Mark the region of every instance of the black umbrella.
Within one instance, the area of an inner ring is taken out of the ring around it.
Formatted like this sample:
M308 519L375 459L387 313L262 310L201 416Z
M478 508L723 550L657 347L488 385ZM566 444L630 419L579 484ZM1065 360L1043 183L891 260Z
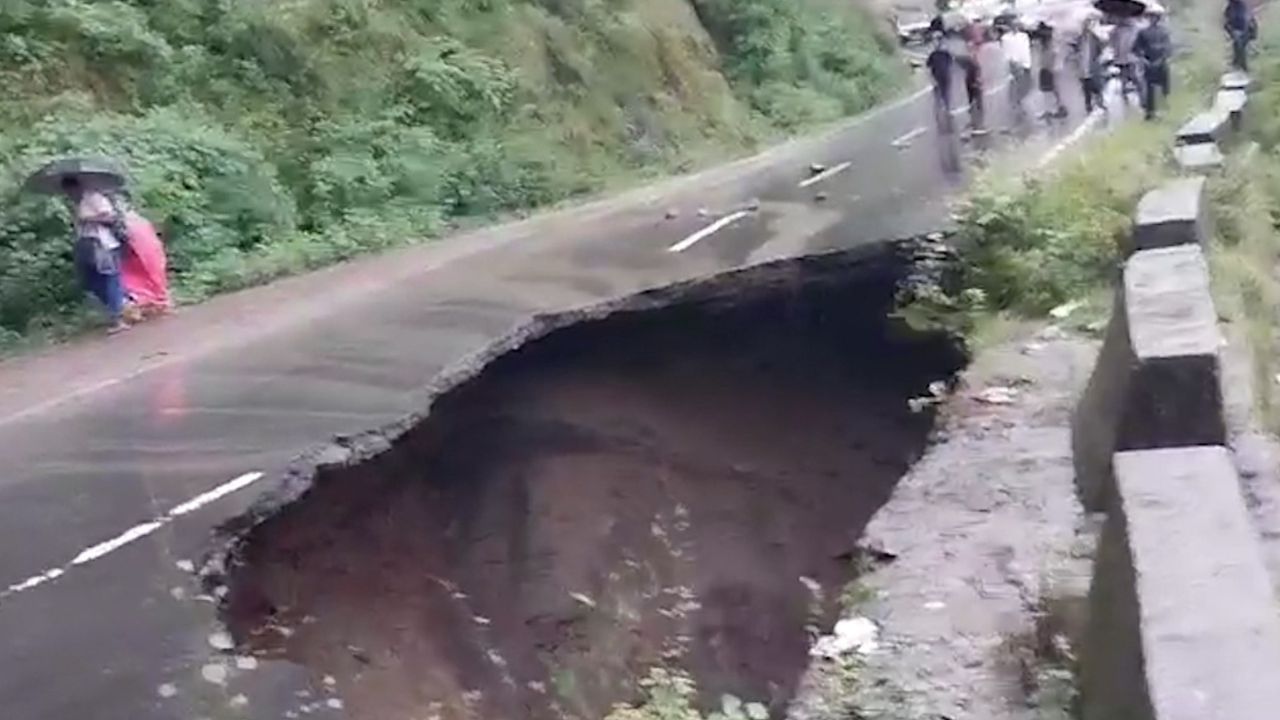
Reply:
M1103 13L1114 16L1132 18L1142 16L1147 12L1149 5L1143 0L1094 0L1093 6Z
M24 185L25 189L32 192L47 194L57 194L63 192L63 183L68 178L76 178L84 189L106 192L120 191L126 183L125 175L121 167L112 161L101 158L65 158L48 163L28 178Z

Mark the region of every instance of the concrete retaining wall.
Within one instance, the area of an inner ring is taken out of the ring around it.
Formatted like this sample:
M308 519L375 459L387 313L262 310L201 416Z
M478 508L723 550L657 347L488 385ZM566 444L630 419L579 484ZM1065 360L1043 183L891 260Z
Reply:
M1227 441L1218 327L1206 257L1211 230L1203 177L1177 180L1148 194L1140 203L1111 322L1094 373L1073 418L1073 442L1079 492L1087 510L1106 512L1090 597L1091 618L1081 658L1085 720L1259 720L1280 714L1280 611ZM1178 135L1177 150L1216 148L1239 125L1224 121L1228 113L1245 111L1238 97L1218 95L1215 110L1195 120ZM1248 79L1233 73L1223 77L1223 93L1242 93Z

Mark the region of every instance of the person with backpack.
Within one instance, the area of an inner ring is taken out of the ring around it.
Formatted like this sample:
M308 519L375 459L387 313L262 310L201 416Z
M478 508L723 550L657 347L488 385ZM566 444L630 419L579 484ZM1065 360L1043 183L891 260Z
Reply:
M1172 41L1164 19L1165 11L1163 7L1153 1L1147 9L1148 23L1138 34L1134 43L1134 55L1142 62L1144 81L1143 106L1146 119L1151 121L1156 117L1157 91L1166 99L1171 91L1171 82L1169 64L1172 53Z
M126 300L121 274L122 245L120 231L123 218L105 194L84 186L78 177L69 174L61 182L61 189L67 198L73 221L75 263L81 283L85 290L99 300L106 310L110 324L108 334L114 334L130 328L124 316Z
M1234 69L1247 72L1248 68L1248 49L1250 42L1256 38L1257 27L1255 15L1246 0L1228 0L1224 10L1224 27L1230 40L1232 51L1232 57L1231 64Z

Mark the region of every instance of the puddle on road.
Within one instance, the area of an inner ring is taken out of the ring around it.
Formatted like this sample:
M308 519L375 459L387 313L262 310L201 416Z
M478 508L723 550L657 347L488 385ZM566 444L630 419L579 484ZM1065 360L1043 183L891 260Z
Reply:
M224 615L242 652L300 663L321 683L336 684L350 717L362 720L603 717L614 703L634 699L635 683L653 664L681 665L693 673L708 700L727 692L783 710L807 662L811 629L830 629L841 590L854 574L855 544L863 528L928 442L932 417L909 412L907 400L961 367L962 355L942 337L913 335L884 320L906 263L886 245L878 252L778 265L763 280L750 274L713 281L661 309L618 313L552 333L494 362L483 373L437 400L429 418L398 439L389 450L361 464L322 471L308 493L261 523L243 539L230 576L232 593Z

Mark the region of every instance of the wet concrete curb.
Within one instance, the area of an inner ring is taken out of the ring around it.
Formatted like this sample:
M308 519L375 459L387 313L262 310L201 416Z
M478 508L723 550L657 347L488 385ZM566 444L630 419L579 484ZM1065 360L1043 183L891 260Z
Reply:
M1079 495L1088 511L1106 513L1090 595L1091 616L1082 655L1081 676L1085 720L1271 717L1280 700L1280 620L1258 533L1252 521L1228 441L1223 386L1223 342L1212 297L1206 255L1211 228L1203 177L1179 179L1146 195L1140 204L1110 324L1096 368L1073 419L1073 447ZM1214 109L1196 117L1178 133L1177 148L1212 146L1229 138L1235 126L1219 98ZM1223 76L1223 91L1239 92L1239 77Z
M1190 118L1176 133L1173 154L1176 164L1186 172L1205 172L1221 167L1225 159L1220 148L1244 130L1250 80L1244 73L1233 71L1221 75L1219 87L1211 107Z

